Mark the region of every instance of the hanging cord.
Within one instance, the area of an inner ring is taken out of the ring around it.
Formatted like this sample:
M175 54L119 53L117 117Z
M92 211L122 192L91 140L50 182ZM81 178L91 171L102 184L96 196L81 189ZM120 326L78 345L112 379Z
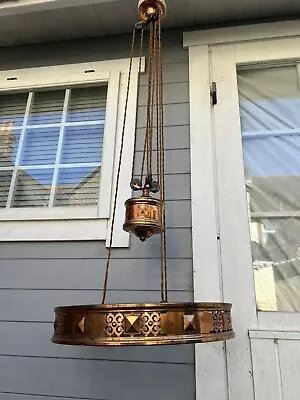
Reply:
M156 47L157 51L156 58L156 73L155 77L156 81L156 145L157 165L156 169L157 181L160 188L160 174L159 172L161 167L160 164L160 141L159 137L160 112L159 103L160 99L159 94L159 86L158 88L159 82L159 54L158 33L158 27L156 23L156 27L155 38L157 42L157 46Z
M160 75L159 42L159 21L156 21L155 26L155 40L156 44L155 48L156 74L155 72L156 96L156 140L157 150L156 148L157 156L157 179L162 191L162 183L163 179L162 172L162 155L161 138L160 140L161 133L160 129L161 119L160 109L161 105L160 100L161 102L159 83L160 85ZM164 303L165 301L165 280L163 259L163 255L164 249L162 237L162 230L160 233L160 266L161 302ZM163 229L163 209L164 205L160 194L161 209L160 220L161 229Z
M156 43L157 45L156 36L156 20L155 20L151 23L152 25L152 41L153 45L152 48L153 52L152 63L151 69L152 67L151 76L152 74L151 81L151 92L150 113L149 135L148 136L149 144L148 146L150 159L149 162L149 170L148 175L152 181L152 169L153 135L153 131L154 103L154 95L156 87L155 76L155 70L156 62L155 64L156 56Z
M139 63L137 89L136 111L136 113L134 137L133 156L132 169L131 177L131 181L133 181L134 177L135 161L136 157L137 137L137 132L138 116L139 104L140 88L141 72L142 60L143 46L144 30L142 26L141 30L140 39L140 40Z
M150 154L150 137L149 139L152 124L151 115L151 109L152 93L153 87L152 89L153 67L153 40L154 22L150 21L149 43L148 60L149 65L148 80L148 88L147 111L147 117L146 130L143 155L141 170L141 180L143 179L145 167L145 161L146 163L147 175L151 174L150 165L150 157L153 157Z
M164 180L165 172L165 165L164 156L165 152L164 135L164 126L163 91L163 77L162 54L161 25L161 22L159 18L158 23L158 36L159 70L159 81L158 88L159 86L160 109L160 121L159 125L160 129L160 159L161 169L160 171L161 175L160 182L161 188L160 192L161 196L160 197L162 206L161 213L162 213L161 220L162 224L161 233L161 266L163 273L164 297L164 301L168 303L168 286L167 267L166 256L167 258L166 241L166 233L165 228L166 224L165 207L165 184Z
M125 131L127 115L128 104L129 94L131 79L131 75L133 60L133 56L135 44L135 38L136 32L135 27L133 31L132 42L130 60L128 76L127 88L125 104L124 112L123 127L122 125L121 143L119 157L117 174L116 181L116 187L115 192L113 209L111 226L109 246L108 251L106 269L103 290L102 304L104 304L106 299L109 270L111 257L113 237L113 235L115 220L117 201L118 191L119 187L120 175L122 160L124 144Z

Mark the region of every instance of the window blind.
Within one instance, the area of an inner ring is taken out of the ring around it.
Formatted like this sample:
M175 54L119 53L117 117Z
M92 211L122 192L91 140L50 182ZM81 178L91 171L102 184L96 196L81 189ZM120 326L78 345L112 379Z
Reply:
M21 93L7 94L0 95L0 207L28 207L79 206L94 205L98 203L106 106L107 86L93 86Z

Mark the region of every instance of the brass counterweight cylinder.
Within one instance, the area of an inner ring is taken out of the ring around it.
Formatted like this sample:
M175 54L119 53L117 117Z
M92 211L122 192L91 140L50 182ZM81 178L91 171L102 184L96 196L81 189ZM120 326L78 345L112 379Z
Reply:
M161 218L163 209L163 205L161 201L157 199L152 198L146 191L142 196L128 199L125 204L126 209L126 213L125 222L123 228L125 231L134 233L142 242L149 238L153 235L161 233Z
M166 16L167 7L166 9L166 4L164 0L140 0L138 6L138 10L140 19L143 21L147 21L153 15L157 13L158 12L160 16L161 20L162 19Z

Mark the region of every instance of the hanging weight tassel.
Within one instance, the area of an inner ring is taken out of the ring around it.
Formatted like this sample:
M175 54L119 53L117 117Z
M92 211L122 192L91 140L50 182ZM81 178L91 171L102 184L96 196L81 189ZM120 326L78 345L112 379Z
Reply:
M160 201L151 197L149 194L149 190L145 189L142 196L134 198L128 199L125 204L126 210L126 219L123 228L125 231L134 233L139 239L143 242L150 237L155 234L159 234L161 230L161 225L162 205Z

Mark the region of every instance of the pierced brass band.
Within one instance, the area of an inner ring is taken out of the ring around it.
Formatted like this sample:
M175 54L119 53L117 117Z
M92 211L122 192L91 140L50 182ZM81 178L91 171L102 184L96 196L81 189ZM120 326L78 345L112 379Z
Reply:
M97 346L166 345L179 344L198 343L227 340L234 337L231 320L231 304L221 303L153 303L151 304L124 304L102 305L89 305L58 307L55 310L54 334L52 338L52 342L60 344Z
M123 228L125 231L134 233L143 242L150 237L155 234L159 234L161 230L161 215L163 206L160 200L155 199L150 196L139 196L141 197L132 198L128 199L125 204L126 209L126 213L125 222Z
M140 0L138 5L138 9L139 15L141 21L147 21L151 16L157 12L159 12L160 18L163 19L166 15L167 9L166 4L164 0Z

